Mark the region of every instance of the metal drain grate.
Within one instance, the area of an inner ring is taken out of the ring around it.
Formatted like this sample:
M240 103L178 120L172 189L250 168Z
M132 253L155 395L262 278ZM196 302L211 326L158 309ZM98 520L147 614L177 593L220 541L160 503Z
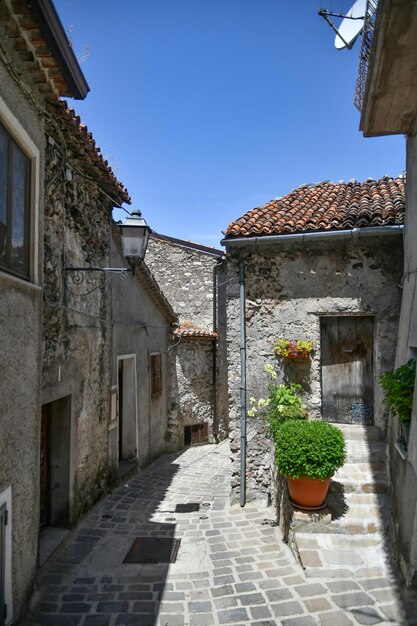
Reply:
M175 510L175 512L181 513L185 513L199 511L200 509L200 504L191 502L192 503L177 504Z
M133 542L131 547L125 557L122 563L133 563L137 564L156 563L175 563L180 545L181 539L142 537L137 537Z

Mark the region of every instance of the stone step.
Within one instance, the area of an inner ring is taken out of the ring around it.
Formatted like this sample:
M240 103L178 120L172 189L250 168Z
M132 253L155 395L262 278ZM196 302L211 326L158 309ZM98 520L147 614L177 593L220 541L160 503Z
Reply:
M335 423L334 425L338 427L343 432L346 439L353 440L359 440L371 442L372 441L380 441L383 439L379 430L374 426L367 426L352 424L347 424Z
M308 513L296 512L293 520L294 526L294 533L302 532L313 535L322 533L326 533L330 535L337 534L346 536L359 535L373 535L379 533L384 533L386 528L386 523L384 519L380 518L353 517L334 520L331 519L331 515L323 515L318 518L312 520Z
M332 478L325 508L319 511L307 512L292 508L290 515L290 524L289 543L297 555L309 578L320 578L325 571L327 577L331 571L339 578L352 578L365 576L371 571L376 575L385 575L388 571L384 552L388 510L386 491L386 442L381 440L379 431L374 427L355 425L336 424L343 432L346 438L347 456L346 463Z
M298 532L296 540L298 549L316 549L321 546L327 550L331 550L335 549L342 550L352 550L379 547L384 546L384 541L380 535L373 534L363 535L354 535L346 536L338 534L318 533L313 536L309 533Z
M347 463L363 463L374 464L383 463L386 458L386 442L369 442L357 440L346 440L347 444Z
M336 481L332 480L330 484L330 493L339 493L347 495L355 493L357 494L366 493L378 493L383 494L387 491L386 476L384 475L377 478L367 477L367 480L361 480L359 476L355 481L353 478L346 478L340 481Z
M323 533L347 535L365 535L384 532L387 524L388 508L387 496L383 494L335 494L329 493L326 502L327 506L320 511L308 512L294 509L293 520L293 528L295 533L301 532L311 534Z
M340 480L333 480L331 484L331 493L343 493L347 494L352 493L385 493L386 489L386 475L384 474L377 477L367 477L363 479L359 476L355 478L351 477Z
M377 492L375 493L366 493L361 492L357 493L350 493L346 495L349 499L349 503L355 504L359 504L375 506L375 505L384 508L388 505L388 501L386 495Z
M332 572L338 577L353 578L369 575L370 570L374 570L375 575L388 575L390 571L389 563L386 556L384 540L379 534L345 536L336 534L320 533L312 535L308 533L298 532L295 538L295 542L301 564L305 569L306 575L310 578L318 578L323 575L323 571Z
M380 472L384 473L386 468L385 459L380 460L376 459L375 460L363 462L358 461L350 463L348 459L343 466L339 469L336 475L345 475L349 476L357 474L373 476L375 474Z

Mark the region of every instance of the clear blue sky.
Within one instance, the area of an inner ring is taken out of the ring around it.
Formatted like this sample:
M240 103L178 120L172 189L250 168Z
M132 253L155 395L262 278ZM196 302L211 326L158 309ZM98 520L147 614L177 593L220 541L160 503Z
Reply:
M334 34L316 12L320 4L337 11L350 8L348 0L214 0L54 0L65 29L70 29L75 54L83 56L87 45L90 55L80 64L92 90L84 102L70 101L93 134L103 153L132 196L132 207L139 207L152 228L160 233L219 247L222 232L231 220L275 197L284 195L300 184L327 180L379 178L385 174L396 176L405 169L405 143L402 136L364 139L359 131L359 114L352 103L358 66L359 40L351 51L334 49Z

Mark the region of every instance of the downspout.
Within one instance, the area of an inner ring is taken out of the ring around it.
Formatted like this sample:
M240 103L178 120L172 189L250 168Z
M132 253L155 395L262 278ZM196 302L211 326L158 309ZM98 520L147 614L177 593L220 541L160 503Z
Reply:
M213 429L216 441L218 441L218 405L217 382L217 360L218 338L214 336L213 343L212 370L213 400ZM218 285L218 270L224 262L225 258L222 257L218 259L216 264L213 268L213 333L218 333L218 297L217 293Z
M240 506L244 508L246 499L246 349L245 326L245 287L244 262L241 258L239 265L239 285L240 307L240 363L241 367L240 384L240 404L241 408L240 417Z

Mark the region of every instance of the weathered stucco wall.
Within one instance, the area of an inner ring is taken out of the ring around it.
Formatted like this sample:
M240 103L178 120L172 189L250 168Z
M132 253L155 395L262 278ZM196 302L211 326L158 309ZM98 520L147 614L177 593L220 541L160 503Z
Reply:
M210 440L222 440L228 433L227 367L226 354L226 321L225 277L224 268L218 265L222 256L220 252L199 249L199 246L184 241L183 245L160 239L160 235L154 235L150 240L146 258L146 262L179 317L180 325L184 332L170 356L172 374L169 401L169 421L170 445L174 448L182 447L184 440L184 427L199 423L208 423ZM193 332L197 329L209 332L215 330L218 336L199 337Z
M136 423L131 425L135 429L137 442L135 456L139 467L144 467L167 449L168 399L168 348L170 344L170 322L166 315L151 297L140 281L139 275L141 270L139 265L134 276L130 274L123 280L118 277L114 278L112 284L113 334L113 341L111 365L113 386L118 385L118 359L127 355L136 362L136 388L131 390L136 396ZM160 353L162 357L162 391L156 395L151 396L150 369L150 357L151 353ZM109 461L112 466L118 465L118 444L119 430L117 424L110 426ZM122 267L127 264L121 253L119 237L115 231L112 247L112 266Z
M415 386L412 417L408 443L408 453L405 459L400 454L395 444L400 441L400 428L397 418L391 418L389 432L389 489L391 512L392 545L395 551L395 557L408 585L417 586L417 386ZM407 140L407 157L406 206L404 236L404 273L402 281L402 297L396 360L396 368L411 358L417 358L417 249L415 237L417 226L417 129Z
M320 359L320 315L374 315L374 423L383 431L386 425L387 414L377 379L378 375L393 366L399 309L402 250L402 238L393 236L378 240L373 238L355 241L317 242L313 244L258 248L232 249L228 257L228 270L230 282L228 286L228 340L231 449L234 457L233 490L235 499L239 491L239 428L240 406L239 391L240 377L239 334L239 253L245 264L247 379L247 397L266 397L268 379L262 368L266 362L272 364L278 371L277 382L299 382L303 387L303 400L311 417L321 417ZM263 426L254 418L248 418L247 473L247 495L249 499L266 496L270 488L270 463L271 443ZM292 365L281 367L273 352L273 343L280 336L297 339L306 338L315 342L315 349L309 366Z
M27 282L17 279L0 270L0 335L2 356L0 360L0 495L11 486L12 554L12 581L13 607L8 607L8 621L12 614L15 620L19 617L27 599L36 570L37 554L39 504L38 500L39 466L40 384L41 362L41 291L39 285L41 272L42 246L37 244L35 236L31 267L33 279ZM42 238L42 218L38 210L42 204L43 182L39 173L43 167L44 149L43 120L0 60L0 120L16 141L20 143L19 124L39 152L39 158L33 161L34 170L33 189L37 188L40 197L32 197L32 233ZM0 30L1 44L7 47L7 36ZM13 58L16 68L23 71L17 58Z

